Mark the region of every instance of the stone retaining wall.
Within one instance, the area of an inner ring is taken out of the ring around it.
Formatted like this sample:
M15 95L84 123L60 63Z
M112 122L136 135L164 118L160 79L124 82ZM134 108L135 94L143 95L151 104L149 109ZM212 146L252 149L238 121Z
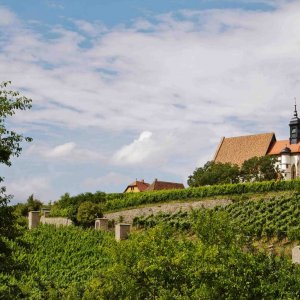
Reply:
M40 221L41 224L49 224L59 226L68 226L73 224L73 223L70 219L61 217L49 217L41 216Z
M188 211L194 209L198 209L202 207L207 208L213 208L216 206L224 206L233 202L231 200L223 199L218 200L209 200L193 202L189 202L169 203L147 207L133 209L110 213L105 214L104 217L111 220L119 221L121 217L122 222L131 223L135 217L146 216L163 212L164 213L175 213L179 211Z

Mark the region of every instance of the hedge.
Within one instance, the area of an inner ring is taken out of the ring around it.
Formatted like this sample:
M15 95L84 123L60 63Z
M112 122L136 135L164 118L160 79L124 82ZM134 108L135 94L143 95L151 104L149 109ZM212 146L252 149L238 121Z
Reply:
M228 195L234 195L239 194L269 192L277 191L300 190L300 179L284 181L271 181L248 183L229 184L197 187L175 190L169 190L135 193L107 194L106 201L104 205L104 210L106 211L119 209L153 203L168 202L176 200L195 199L193 198L200 199L206 197Z

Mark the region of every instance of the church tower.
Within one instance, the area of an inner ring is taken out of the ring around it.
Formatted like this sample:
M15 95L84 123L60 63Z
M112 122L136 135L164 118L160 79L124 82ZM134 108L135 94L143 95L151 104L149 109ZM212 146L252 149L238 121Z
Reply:
M300 120L298 117L297 108L295 103L295 106L294 115L289 124L290 128L290 144L297 144L299 141L300 143Z

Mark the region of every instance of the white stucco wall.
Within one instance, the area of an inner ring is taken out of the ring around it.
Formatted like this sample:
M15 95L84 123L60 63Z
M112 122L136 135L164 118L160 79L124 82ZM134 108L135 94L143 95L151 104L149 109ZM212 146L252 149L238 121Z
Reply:
M278 157L278 165L280 169L283 173L285 179L292 179L292 169L294 165L295 167L295 177L300 177L300 168L299 164L300 160L300 155L298 154L292 154L288 155L282 155Z

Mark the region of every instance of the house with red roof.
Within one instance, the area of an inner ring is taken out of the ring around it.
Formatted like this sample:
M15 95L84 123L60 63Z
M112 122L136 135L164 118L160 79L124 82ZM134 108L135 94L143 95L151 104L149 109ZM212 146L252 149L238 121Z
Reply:
M128 185L124 192L124 193L133 192L133 193L147 191L169 190L172 189L184 189L184 185L181 183L168 182L164 181L160 181L157 179L155 179L152 184L146 183L145 184L144 180L138 181L133 182L132 184Z
M157 179L155 179L153 183L149 185L149 187L144 191L154 191L163 190L180 189L184 189L184 185L181 183L168 182L164 181L160 181Z
M219 145L214 156L213 161L218 162L225 163L227 162L241 166L244 161L256 156L258 157L268 155L276 156L278 159L278 165L283 174L285 179L293 179L300 176L300 120L298 117L297 108L295 104L294 115L290 121L289 125L290 129L290 134L289 139L283 140L277 140L274 132L268 133L226 138L222 137Z
M124 191L124 193L129 193L129 192L133 193L142 192L146 190L150 185L149 183L146 183L143 179L139 181L137 180L135 181L129 185L127 187Z

